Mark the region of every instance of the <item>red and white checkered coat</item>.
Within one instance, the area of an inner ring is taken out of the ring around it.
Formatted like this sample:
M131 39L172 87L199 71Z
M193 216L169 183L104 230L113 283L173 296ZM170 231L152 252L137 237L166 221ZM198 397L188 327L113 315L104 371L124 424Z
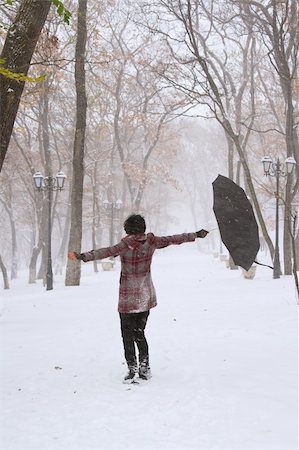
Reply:
M118 311L122 313L137 313L146 311L157 305L156 294L151 275L151 267L152 257L156 249L164 248L170 245L176 245L196 240L196 233L186 233L177 235L158 237L151 233L145 234L129 235L125 237L117 244L113 246L90 251L82 254L85 262L110 257L120 256L121 262L121 269L119 295Z

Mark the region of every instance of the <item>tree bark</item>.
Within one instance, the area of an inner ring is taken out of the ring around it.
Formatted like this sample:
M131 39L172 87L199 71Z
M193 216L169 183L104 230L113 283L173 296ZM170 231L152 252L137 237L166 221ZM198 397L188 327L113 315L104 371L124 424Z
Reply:
M73 156L73 166L71 204L71 222L69 242L68 247L69 251L81 252L82 228L82 214L83 192L84 168L84 156L87 104L85 80L85 54L87 34L86 18L87 10L87 0L79 0L78 5L77 40L75 58L75 74L76 96L76 125ZM81 267L80 261L74 261L68 260L67 265L65 284L67 286L80 285Z
M27 74L35 47L51 6L53 0L23 0L21 3L15 18L8 31L2 52L0 58L5 60L5 67L14 72ZM25 83L13 80L0 75L0 172L2 167L7 151L19 105Z

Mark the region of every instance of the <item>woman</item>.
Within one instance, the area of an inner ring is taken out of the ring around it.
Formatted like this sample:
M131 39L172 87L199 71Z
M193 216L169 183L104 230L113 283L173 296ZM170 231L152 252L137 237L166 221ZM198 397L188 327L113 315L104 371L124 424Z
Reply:
M121 331L123 341L125 358L128 366L128 372L123 382L130 383L134 382L137 376L147 381L151 376L148 344L144 333L150 309L157 305L156 294L151 275L151 267L152 257L156 249L164 248L170 245L176 245L193 241L197 238L204 238L209 233L205 229L197 232L161 237L156 236L152 233L145 234L146 226L145 219L141 215L131 214L124 223L124 229L127 234L119 243L113 246L82 253L69 252L68 257L73 260L77 259L86 262L109 257L120 256L121 264L118 311L120 316ZM138 350L138 357L139 367L137 363L135 344Z

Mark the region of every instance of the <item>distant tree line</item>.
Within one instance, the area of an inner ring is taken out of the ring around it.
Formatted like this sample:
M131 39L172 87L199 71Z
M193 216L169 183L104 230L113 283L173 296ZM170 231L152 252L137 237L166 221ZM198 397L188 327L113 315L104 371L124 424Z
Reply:
M193 218L199 213L194 205L202 200L198 193L203 187L192 170L198 158L211 159L232 179L244 187L253 204L261 232L272 256L274 251L272 240L273 216L267 207L273 202L275 188L270 180L263 181L260 159L268 153L283 160L292 155L297 162L296 172L282 184L284 273L291 274L294 252L298 245L292 226L294 207L298 201L299 150L298 145L299 91L298 62L299 36L299 9L297 0L282 1L228 0L160 0L131 2L127 0L100 3L94 0L64 3L48 0L21 0L0 6L0 19L3 23L0 39L3 45L0 57L0 66L9 71L0 73L0 204L12 237L9 257L7 245L1 266L10 259L12 279L17 275L18 244L26 247L30 283L45 276L46 244L45 236L47 219L45 201L32 187L31 177L35 170L42 169L47 173L62 169L67 173L69 189L55 196L53 204L53 233L59 236L55 251L55 264L58 271L64 265L67 248L79 251L86 236L92 246L100 245L107 228L111 226L109 213L103 207L104 199L112 202L120 198L123 206L115 218L114 239L119 237L123 217L131 211L140 211L162 220L169 220L160 213L162 205L181 190L185 190ZM214 147L189 145L192 140L184 128L192 119L204 138L203 122L218 124L219 141ZM68 261L66 285L80 284L80 264ZM17 223L20 216L28 229L20 238ZM206 170L202 175L210 183Z

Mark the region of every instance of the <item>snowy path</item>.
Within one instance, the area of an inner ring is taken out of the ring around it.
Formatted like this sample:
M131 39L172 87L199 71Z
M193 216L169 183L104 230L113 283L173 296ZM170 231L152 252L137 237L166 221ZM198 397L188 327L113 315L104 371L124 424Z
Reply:
M25 279L17 280L11 290L1 292L1 368L0 373L1 393L0 450L196 450L297 450L297 311L292 277L272 280L270 269L258 268L255 280L245 280L239 271L230 271L211 256L199 254L194 244L176 248L170 248L155 255L153 266L153 276L158 296L158 307L151 312L147 332L150 347L153 378L140 386L127 386L120 383L125 370L118 316L116 312L119 266L112 272L93 273L92 265L85 265L81 287L64 288L62 279L56 281L54 290L47 293L40 284L28 286Z

